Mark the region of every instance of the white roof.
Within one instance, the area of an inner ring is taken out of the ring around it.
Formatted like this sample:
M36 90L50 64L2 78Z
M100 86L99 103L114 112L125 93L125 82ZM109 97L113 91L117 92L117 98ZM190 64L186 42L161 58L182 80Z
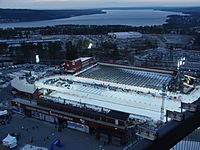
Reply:
M81 62L87 61L88 60L92 58L93 57L81 57L74 60L76 61L81 60Z
M14 137L9 134L8 134L6 138L3 139L3 142L6 142L11 143L16 140L16 137Z
M21 150L48 150L48 148L35 146L33 145L28 144L24 146Z
M88 60L92 58L93 57L80 57L81 61L83 62Z
M137 38L142 37L142 34L138 32L114 32L112 33L108 33L108 35L116 35L116 37L121 38Z
M34 93L36 89L34 84L31 84L26 81L26 79L21 79L20 81L19 77L17 77L12 80L11 81L11 86L18 90L18 91L25 92L31 94L33 94Z

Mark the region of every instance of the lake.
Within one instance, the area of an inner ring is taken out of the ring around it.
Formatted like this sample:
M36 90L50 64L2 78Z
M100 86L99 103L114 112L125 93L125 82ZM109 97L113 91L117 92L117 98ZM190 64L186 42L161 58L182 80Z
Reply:
M10 23L0 23L0 28L17 27L40 27L45 26L64 25L70 24L83 25L125 25L136 26L157 25L162 25L166 20L168 15L185 15L182 13L176 12L162 11L150 9L131 9L129 10L102 10L106 12L107 13L101 14L85 15L68 18L51 20L39 21L28 22Z

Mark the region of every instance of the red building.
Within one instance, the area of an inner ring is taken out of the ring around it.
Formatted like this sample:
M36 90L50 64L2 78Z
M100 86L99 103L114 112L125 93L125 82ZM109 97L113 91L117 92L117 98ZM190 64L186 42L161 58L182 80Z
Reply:
M64 67L67 72L72 73L76 73L88 67L93 65L94 62L92 57L80 57L80 58L73 60L67 60L65 63Z

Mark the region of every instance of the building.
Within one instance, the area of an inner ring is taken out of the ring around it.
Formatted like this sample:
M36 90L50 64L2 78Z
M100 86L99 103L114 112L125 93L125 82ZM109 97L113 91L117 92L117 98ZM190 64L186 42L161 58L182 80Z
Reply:
M83 57L73 60L67 60L64 65L64 69L69 73L75 73L80 71L88 67L93 65L94 61L92 57Z
M114 32L112 33L108 33L108 37L109 36L113 38L120 39L135 39L143 37L142 36L142 34L138 32Z

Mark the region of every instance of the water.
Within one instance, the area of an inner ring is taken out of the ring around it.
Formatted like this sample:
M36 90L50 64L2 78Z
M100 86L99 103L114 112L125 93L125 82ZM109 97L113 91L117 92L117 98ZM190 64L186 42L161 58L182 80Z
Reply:
M136 26L157 25L162 25L166 20L168 15L184 15L183 13L175 12L162 11L150 9L134 9L130 10L103 10L107 13L103 14L98 14L88 15L78 16L70 18L59 19L42 21L25 22L15 23L2 23L0 24L0 28L17 27L36 27L49 26L60 25L69 24L90 25L127 25Z

